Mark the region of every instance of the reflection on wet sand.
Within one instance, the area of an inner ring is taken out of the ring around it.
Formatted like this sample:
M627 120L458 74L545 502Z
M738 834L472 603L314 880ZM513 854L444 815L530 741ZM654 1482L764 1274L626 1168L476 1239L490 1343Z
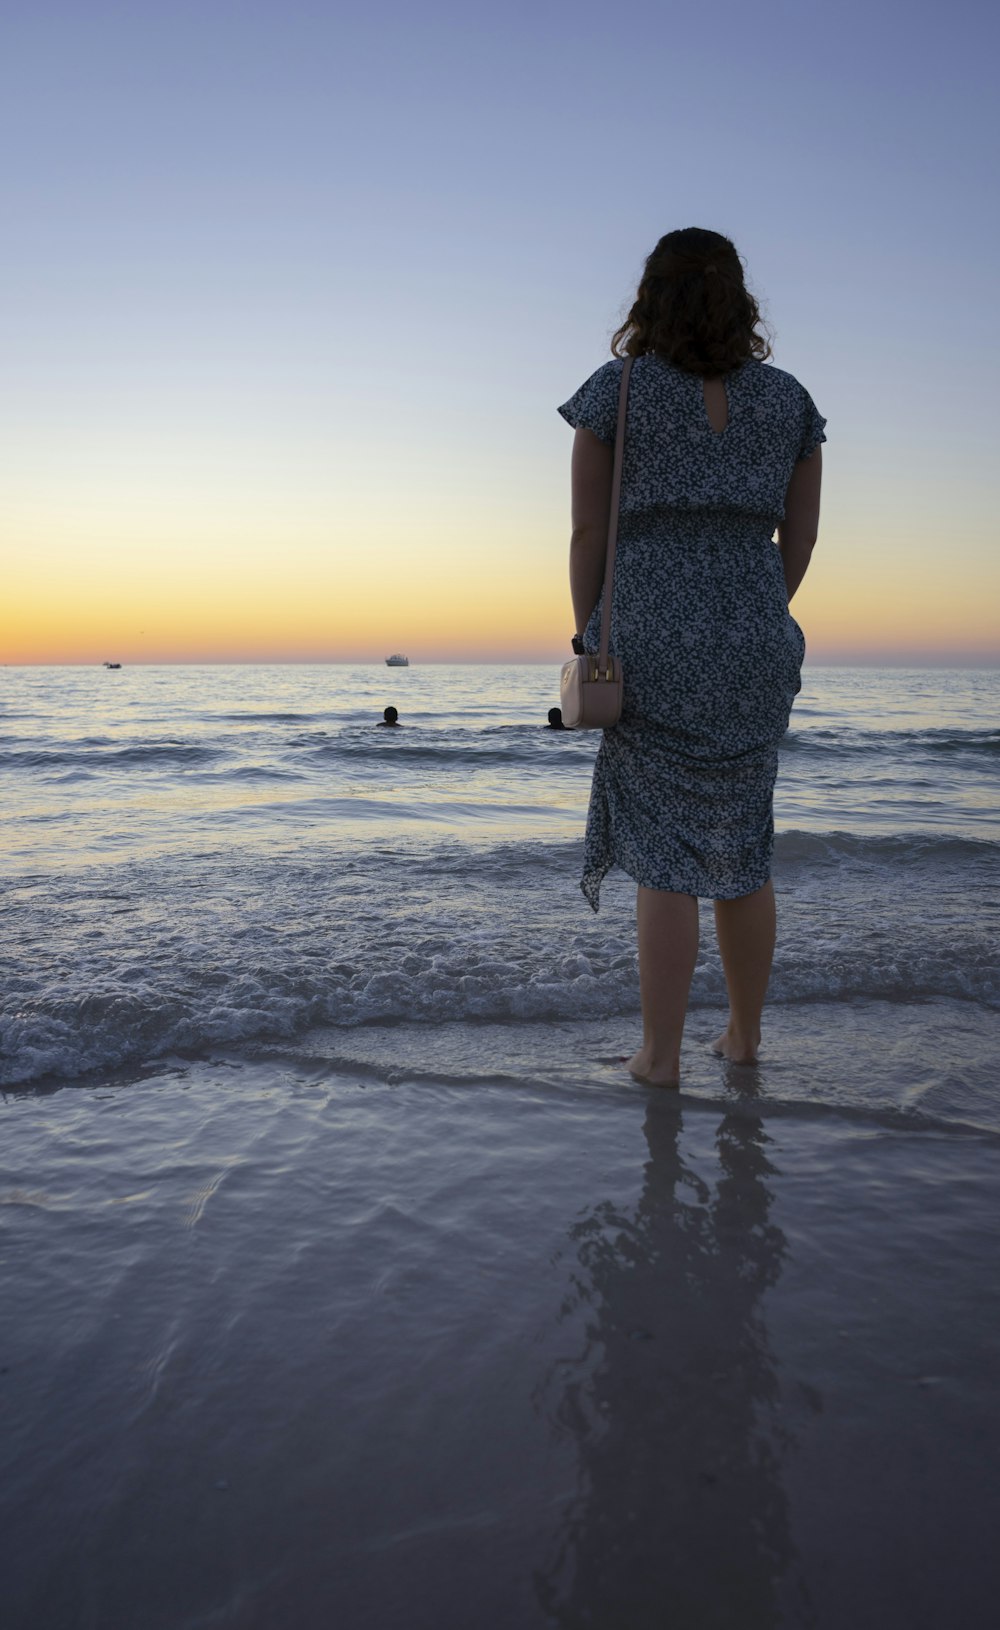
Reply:
M677 1099L651 1095L644 1126L649 1155L635 1212L624 1214L609 1202L595 1204L572 1232L575 1251L572 1303L589 1305L586 1351L578 1362L556 1367L545 1383L545 1400L561 1428L578 1439L581 1483L549 1563L535 1580L541 1606L558 1625L689 1630L754 1630L780 1623L777 1588L793 1556L780 1461L786 1444L778 1425L779 1382L759 1302L780 1275L787 1242L770 1219L772 1166L763 1122L745 1100L724 1117L716 1135L719 1169L712 1188L686 1163L681 1151L681 1110Z

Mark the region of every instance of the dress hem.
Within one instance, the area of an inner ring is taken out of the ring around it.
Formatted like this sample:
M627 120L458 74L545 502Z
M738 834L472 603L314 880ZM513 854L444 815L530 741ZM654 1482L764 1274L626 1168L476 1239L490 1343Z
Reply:
M737 892L715 891L707 889L678 888L658 882L650 882L636 875L618 862L613 861L603 869L585 871L580 881L580 888L595 914L599 912L601 887L608 872L616 868L621 871L639 887L664 892L684 894L700 900L725 901L745 898L757 892L771 880L771 870L770 865L763 877L749 888L741 887Z

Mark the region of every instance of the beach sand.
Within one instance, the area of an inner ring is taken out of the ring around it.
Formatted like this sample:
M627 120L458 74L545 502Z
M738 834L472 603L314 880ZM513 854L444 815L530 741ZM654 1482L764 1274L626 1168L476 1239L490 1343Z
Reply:
M995 1236L1000 1137L947 1109L977 1103L960 1061L982 1055L981 1016L956 1004L872 1005L775 1011L760 1072L726 1068L704 1052L720 1015L693 1015L681 1095L630 1085L613 1061L634 1042L632 1024L404 1026L318 1033L303 1043L162 1066L146 1076L7 1096L0 1173L4 1311L0 1374L4 1626L9 1630L329 1630L425 1630L590 1625L602 1630L986 1626L996 1615L998 1293ZM949 1070L927 1057L934 1026L949 1027ZM864 1111L848 1103L859 1068L868 1073Z

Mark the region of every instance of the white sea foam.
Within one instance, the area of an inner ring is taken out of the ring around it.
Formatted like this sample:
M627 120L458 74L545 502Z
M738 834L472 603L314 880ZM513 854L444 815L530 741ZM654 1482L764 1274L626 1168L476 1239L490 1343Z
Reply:
M313 1026L613 1016L636 1011L637 987L629 886L613 882L602 917L594 919L576 892L576 847L516 845L471 853L458 844L416 853L240 862L164 860L112 871L97 868L54 891L38 881L11 898L10 925L26 951L19 967L11 967L0 1031L0 1078L7 1084L146 1062L179 1049L196 1053L220 1044L300 1035ZM809 834L778 846L782 926L770 995L772 1003L949 998L1000 1007L1000 954L995 937L976 921L976 878L999 861L991 845L960 840L913 846ZM707 920L691 997L693 1007L723 1003L725 983ZM943 888L967 904L936 934L925 929ZM46 924L63 944L31 967L31 936Z

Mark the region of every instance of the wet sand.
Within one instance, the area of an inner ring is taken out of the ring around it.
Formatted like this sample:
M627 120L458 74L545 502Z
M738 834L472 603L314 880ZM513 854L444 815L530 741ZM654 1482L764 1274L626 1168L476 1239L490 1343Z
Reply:
M681 1096L625 1084L601 1059L623 1049L624 1028L454 1025L317 1037L314 1048L172 1065L144 1078L9 1096L2 1102L2 1551L5 1630L243 1630L448 1630L594 1626L601 1630L985 1626L996 1602L998 1290L995 1267L1000 1138L985 1128L897 1108L851 1110L829 1081L795 1100L779 1091L781 1072L732 1071L705 1061ZM898 1068L900 1047L918 1057L926 1009L852 1010L841 1072ZM881 1065L878 1042L891 1015L895 1045Z

